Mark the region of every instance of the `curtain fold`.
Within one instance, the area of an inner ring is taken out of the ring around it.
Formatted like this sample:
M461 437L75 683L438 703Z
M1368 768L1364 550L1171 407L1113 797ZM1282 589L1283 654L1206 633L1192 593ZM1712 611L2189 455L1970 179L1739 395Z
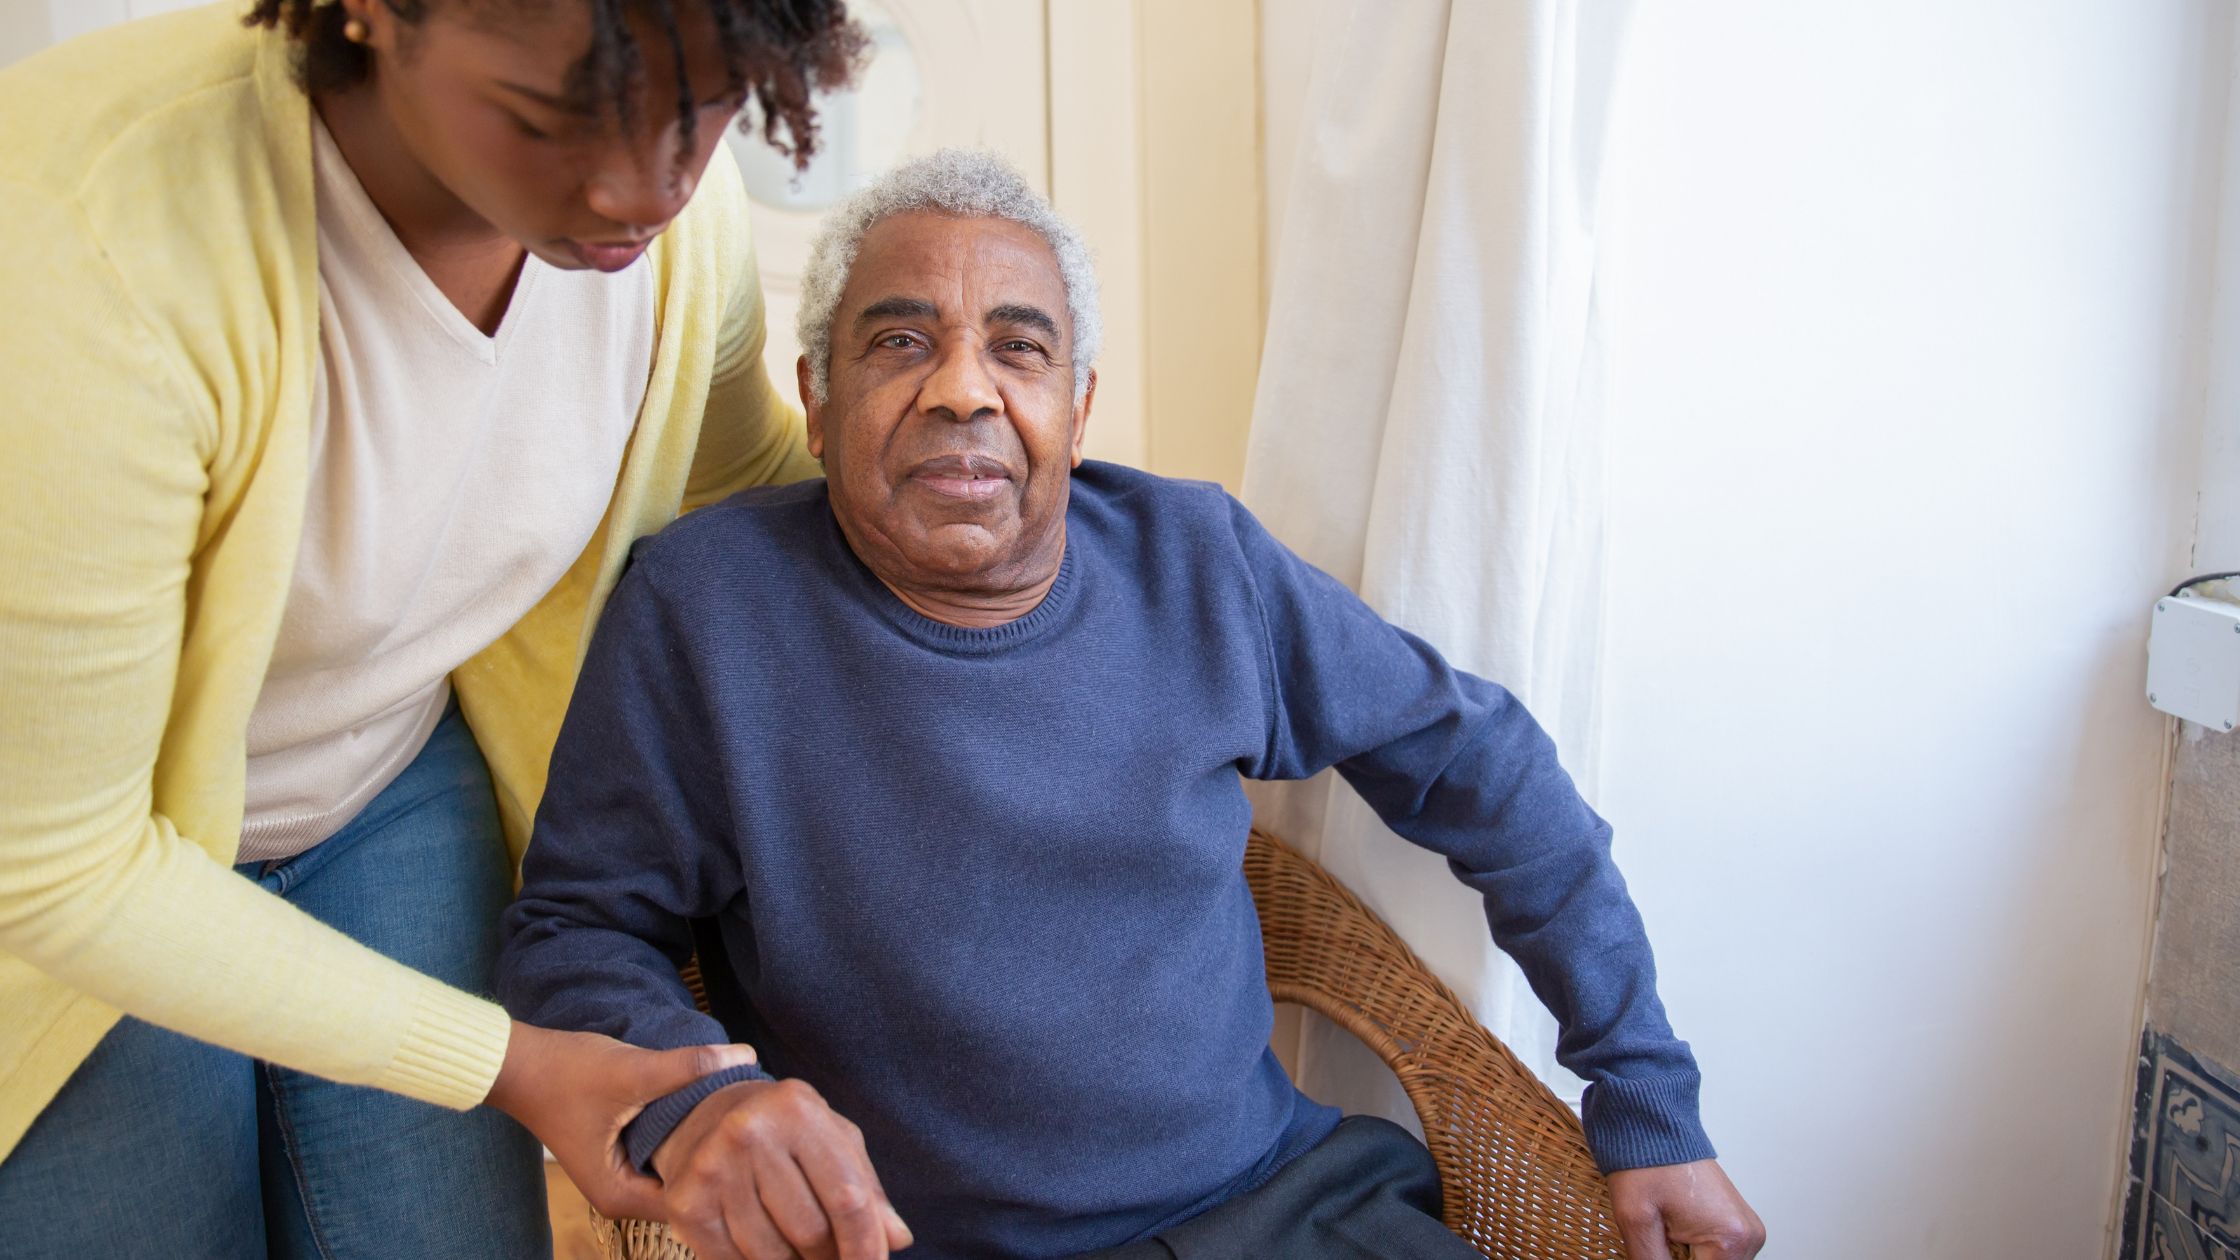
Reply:
M1278 537L1464 667L1513 689L1548 728L1591 801L1597 764L1603 613L1603 432L1595 306L1595 225L1605 125L1630 0L1343 0L1327 5L1274 263L1270 312L1241 497ZM1554 1065L1555 1026L1513 965L1489 944L1482 907L1437 858L1394 837L1343 782L1328 774L1310 782L1252 787L1260 821L1320 861L1389 921L1519 1057L1574 1102L1580 1085ZM1289 1050L1295 1074L1308 1093L1351 1109L1414 1120L1390 1073L1348 1036L1308 1016Z

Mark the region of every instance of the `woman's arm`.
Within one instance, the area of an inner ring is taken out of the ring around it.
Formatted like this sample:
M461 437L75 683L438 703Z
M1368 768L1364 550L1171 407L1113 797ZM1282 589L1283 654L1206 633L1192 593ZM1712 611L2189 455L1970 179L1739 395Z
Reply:
M748 231L745 190L728 151L720 148L707 169L701 196L716 199L709 225L738 242L715 253L738 259L724 278L725 300L713 374L696 457L684 503L687 510L718 501L750 485L788 483L823 475L821 464L808 454L802 412L772 380L762 361L767 334L766 311L755 252Z
M229 635L222 593L197 587L192 560L222 531L261 527L240 513L205 520L205 500L223 439L205 388L139 315L129 290L68 204L0 181L0 221L25 247L0 274L0 687L0 948L71 988L154 1024L296 1069L462 1109L489 1099L544 1139L604 1211L643 1215L660 1210L657 1186L621 1166L619 1130L646 1102L752 1056L736 1046L655 1055L602 1037L517 1026L494 1004L451 988L362 946L229 869L230 837L210 853L155 807L161 778L193 755L240 775L244 749L184 749L174 712L205 701L179 669L190 607L206 635ZM162 781L168 799L237 787Z
M192 560L220 531L262 527L244 516L206 522L204 503L222 439L209 389L153 331L107 257L68 204L20 186L0 186L0 214L20 248L0 279L0 403L7 433L0 471L0 815L0 946L68 986L152 1023L291 1067L461 1108L481 1101L502 1064L510 1025L499 1009L379 956L231 872L229 840L204 849L157 809L158 776L194 757L239 773L241 750L174 748L173 712L206 702L179 667L190 609L209 634L225 634L223 592L196 588ZM161 791L175 800L209 787L169 781Z

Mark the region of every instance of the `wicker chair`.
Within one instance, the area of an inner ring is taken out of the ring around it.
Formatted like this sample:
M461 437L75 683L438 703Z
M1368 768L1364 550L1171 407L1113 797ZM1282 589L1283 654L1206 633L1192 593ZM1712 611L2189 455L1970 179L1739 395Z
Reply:
M1416 1109L1444 1188L1444 1223L1485 1255L1500 1260L1625 1260L1625 1248L1612 1221L1609 1194L1572 1113L1489 1032L1476 1022L1458 997L1430 973L1394 932L1316 863L1257 830L1250 837L1244 868L1260 915L1270 995L1316 1011L1361 1039L1394 1070ZM692 1260L692 1253L657 1223L609 1220L592 1211L594 1234L605 1260ZM1688 1249L1675 1244L1672 1255L1687 1260Z

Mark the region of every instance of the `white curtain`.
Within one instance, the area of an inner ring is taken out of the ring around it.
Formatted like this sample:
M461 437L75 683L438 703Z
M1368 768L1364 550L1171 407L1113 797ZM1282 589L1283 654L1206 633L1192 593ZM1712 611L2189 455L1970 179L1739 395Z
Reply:
M1355 588L1385 616L1439 646L1457 664L1512 688L1544 723L1591 801L1596 771L1603 616L1603 440L1594 295L1597 175L1627 0L1334 0L1324 14L1274 266L1268 323L1242 498L1290 547ZM1554 1066L1555 1026L1510 962L1491 947L1481 904L1437 858L1391 835L1344 783L1329 775L1307 783L1254 787L1259 820L1320 861L1385 917L1521 1058L1575 1102L1579 1084ZM1413 1121L1397 1083L1346 1034L1309 1017L1288 1047L1302 1088L1334 1104Z

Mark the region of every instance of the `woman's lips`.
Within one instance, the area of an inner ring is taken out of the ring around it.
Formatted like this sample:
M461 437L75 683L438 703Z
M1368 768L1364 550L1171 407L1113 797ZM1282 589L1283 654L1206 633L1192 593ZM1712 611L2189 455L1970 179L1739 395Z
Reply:
M615 272L624 269L645 252L649 241L621 243L594 243L572 240L566 242L570 252L585 265L603 272Z

